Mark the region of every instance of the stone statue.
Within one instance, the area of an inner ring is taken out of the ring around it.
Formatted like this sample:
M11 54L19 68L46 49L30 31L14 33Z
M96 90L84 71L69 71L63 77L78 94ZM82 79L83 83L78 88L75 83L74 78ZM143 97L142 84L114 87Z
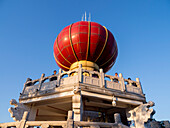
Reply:
M10 102L10 104L16 106L14 108L12 107L7 110L10 112L11 116L13 119L13 120L17 121L21 121L22 118L25 111L29 111L29 108L22 104L23 103L19 103L14 99L13 98Z
M155 102L149 101L149 102L145 104L141 104L141 105L137 107L132 110L129 111L130 115L131 116L127 119L133 121L134 121L135 124L134 124L136 128L147 128L147 126L145 126L145 124L148 120L149 118L150 120L155 113L155 110L151 109L148 109L156 104L153 103Z

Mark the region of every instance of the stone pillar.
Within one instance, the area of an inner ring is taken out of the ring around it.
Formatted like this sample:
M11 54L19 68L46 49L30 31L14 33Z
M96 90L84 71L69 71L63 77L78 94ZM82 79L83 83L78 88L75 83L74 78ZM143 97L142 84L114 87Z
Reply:
M45 75L44 72L41 76L41 78L39 80L39 84L38 91L41 90L41 87L44 80Z
M138 84L137 84L140 89L140 93L143 94L143 91L139 78L136 78L136 80Z
M123 76L121 72L119 75L120 79L120 83L122 88L122 91L126 91L126 89Z
M68 111L68 113L67 124L63 125L62 128L74 128L74 122L73 117L74 119L74 112L72 111Z
M80 64L78 70L78 82L81 83L82 81L82 64Z
M121 122L120 114L119 113L115 113L114 116L115 123L121 123Z
M105 82L103 69L100 69L100 87L105 87Z
M58 78L57 78L59 86L60 86L61 77L62 71L62 69L59 69Z
M75 87L73 93L74 91L74 96L72 98L72 107L74 114L74 121L81 121L82 119L83 110L83 106L82 99L81 90L79 86L77 86Z

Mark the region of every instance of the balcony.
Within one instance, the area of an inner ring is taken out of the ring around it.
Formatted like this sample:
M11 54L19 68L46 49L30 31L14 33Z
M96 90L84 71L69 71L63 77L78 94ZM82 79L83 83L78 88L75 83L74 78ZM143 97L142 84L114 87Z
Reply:
M24 85L24 88L20 96L20 99L26 98L33 97L40 95L51 93L55 92L55 89L58 88L62 88L67 87L72 84L77 84L79 83L91 86L92 87L100 88L104 88L111 91L118 91L124 93L128 93L145 97L144 96L139 78L136 78L136 81L131 80L123 78L122 74L120 73L118 77L105 74L101 68L100 72L94 71L85 70L80 66L78 69L70 71L65 72L60 69L58 74L45 77L45 74L42 74L41 78L34 80L32 80L28 78Z

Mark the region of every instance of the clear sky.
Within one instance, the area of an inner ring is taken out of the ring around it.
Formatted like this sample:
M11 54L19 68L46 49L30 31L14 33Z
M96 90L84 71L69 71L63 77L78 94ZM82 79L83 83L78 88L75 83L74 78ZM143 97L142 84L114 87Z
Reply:
M53 55L53 44L60 31L66 26L78 21L80 21L82 16L85 11L92 14L92 21L97 22L107 27L114 35L118 44L118 57L116 62L112 69L106 74L114 75L115 72L122 73L125 78L131 77L134 81L136 77L140 78L144 92L146 95L147 101L154 101L156 106L153 108L157 111L154 117L158 120L170 120L170 50L170 0L82 0L84 1L76 0L64 0L66 1L52 0L0 0L0 88L0 122L8 122L13 121L7 109L12 106L8 103L12 99L18 99L24 83L28 77L35 79L39 78L43 72L47 76L51 75L54 69L58 70L59 68L56 64Z

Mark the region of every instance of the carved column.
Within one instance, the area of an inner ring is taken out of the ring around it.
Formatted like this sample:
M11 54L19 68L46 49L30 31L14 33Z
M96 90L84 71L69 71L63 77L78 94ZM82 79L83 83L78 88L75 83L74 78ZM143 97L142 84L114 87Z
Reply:
M73 93L74 91L74 96L72 98L72 107L74 114L74 121L81 121L82 119L83 110L83 106L82 99L81 90L79 86L75 86L74 90Z

